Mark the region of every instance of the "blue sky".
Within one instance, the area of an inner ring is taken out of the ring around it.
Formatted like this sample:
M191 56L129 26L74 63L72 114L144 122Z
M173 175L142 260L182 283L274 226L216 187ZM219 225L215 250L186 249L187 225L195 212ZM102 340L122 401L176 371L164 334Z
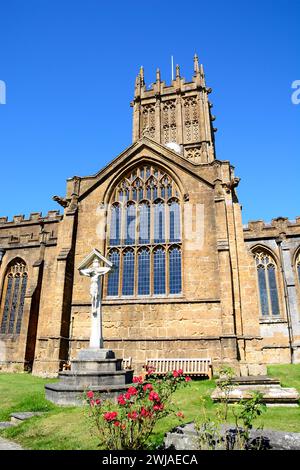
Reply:
M134 80L140 65L144 66L147 85L155 81L155 67L160 67L163 80L170 81L170 56L181 66L181 75L191 79L193 68L193 56L196 51L205 68L207 84L214 89L209 99L214 103L217 155L220 160L230 160L236 169L236 175L242 178L238 191L240 201L243 206L243 221L286 216L293 219L300 214L299 200L300 106L291 104L292 82L300 79L299 0L203 1L142 2L136 0L107 2L96 0L2 0L0 8L0 79L7 84L7 103L0 106L0 216L19 214L55 209L59 207L51 198L54 194L64 195L66 178L76 175L84 176L95 173L130 144L132 119L129 104L133 95Z

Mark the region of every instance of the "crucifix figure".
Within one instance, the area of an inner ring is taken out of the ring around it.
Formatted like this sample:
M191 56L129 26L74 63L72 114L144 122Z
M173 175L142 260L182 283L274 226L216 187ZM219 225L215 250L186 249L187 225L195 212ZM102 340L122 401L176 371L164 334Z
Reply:
M91 300L91 330L89 347L92 348L103 349L102 319L101 300L101 277L108 273L112 269L111 263L107 262L107 266L100 266L99 256L94 256L92 262L87 265L80 266L79 270L80 274L91 278L90 292ZM101 254L101 259L107 261Z

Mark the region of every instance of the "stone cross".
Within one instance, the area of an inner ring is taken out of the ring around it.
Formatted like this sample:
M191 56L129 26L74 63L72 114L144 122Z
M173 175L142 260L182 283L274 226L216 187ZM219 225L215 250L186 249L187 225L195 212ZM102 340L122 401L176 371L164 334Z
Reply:
M103 349L102 319L101 298L101 278L112 269L112 264L95 249L83 262L78 268L81 275L86 276L91 278L90 292L91 300L91 330L89 347L95 349ZM100 261L103 261L106 266L101 266Z

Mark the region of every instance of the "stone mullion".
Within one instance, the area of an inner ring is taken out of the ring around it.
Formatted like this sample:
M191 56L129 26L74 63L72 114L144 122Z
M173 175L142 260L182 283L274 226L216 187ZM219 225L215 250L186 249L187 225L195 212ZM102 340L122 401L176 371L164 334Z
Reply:
M134 256L134 294L132 295L137 296L138 294L138 248L136 245L134 248L133 246Z
M165 253L165 291L165 295L169 295L170 293L170 282L169 277L170 269L169 256L170 244L166 244L164 247Z
M150 256L150 295L151 297L154 293L154 249L151 245L149 248Z
M119 268L119 296L121 297L123 294L122 289L123 291L123 265L124 253L124 249L121 249L120 251Z

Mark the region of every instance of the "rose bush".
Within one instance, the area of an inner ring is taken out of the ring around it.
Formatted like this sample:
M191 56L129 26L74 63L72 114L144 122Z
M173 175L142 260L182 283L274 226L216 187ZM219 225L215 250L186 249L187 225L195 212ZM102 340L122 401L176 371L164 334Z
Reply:
M173 394L179 386L185 386L191 378L183 376L183 370L178 370L161 377L156 376L153 372L146 380L141 376L133 378L133 385L129 387L125 393L119 395L116 401L107 399L103 400L92 391L86 392L86 397L89 407L89 416L94 422L99 434L100 445L106 449L111 450L124 450L128 449L137 450L146 448L148 439L152 432L157 421L173 413L182 420L184 414L177 410L171 400Z

